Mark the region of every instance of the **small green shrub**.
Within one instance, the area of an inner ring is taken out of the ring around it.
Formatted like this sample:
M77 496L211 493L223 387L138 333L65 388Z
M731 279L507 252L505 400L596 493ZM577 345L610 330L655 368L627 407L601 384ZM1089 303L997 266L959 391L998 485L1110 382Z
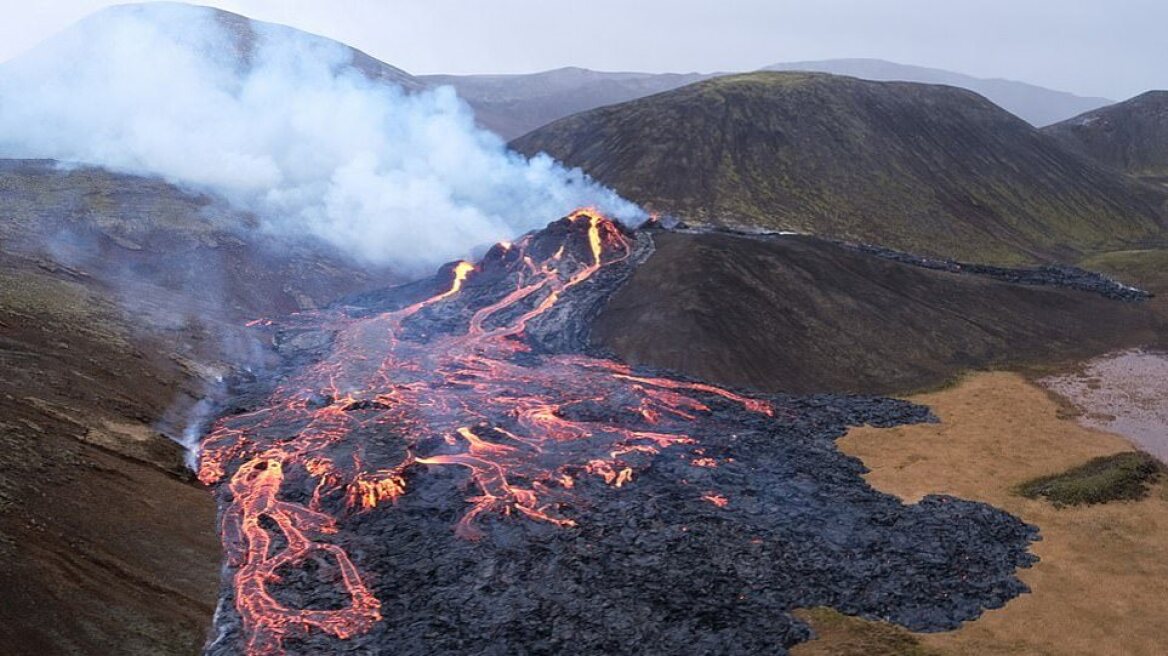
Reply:
M1060 474L1037 478L1019 485L1016 490L1019 495L1034 499L1043 497L1057 506L1068 506L1105 503L1118 500L1138 500L1147 496L1149 487L1164 470L1164 466L1151 456L1142 452L1123 452L1094 459Z

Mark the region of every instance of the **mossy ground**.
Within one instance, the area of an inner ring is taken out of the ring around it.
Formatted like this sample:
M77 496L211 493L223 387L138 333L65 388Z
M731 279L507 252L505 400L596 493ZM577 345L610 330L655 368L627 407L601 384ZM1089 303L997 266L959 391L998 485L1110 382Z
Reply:
M1058 506L1069 506L1106 503L1114 501L1133 501L1145 498L1148 494L1150 485L1156 481L1163 472L1163 466L1150 455L1140 452L1123 452L1096 458L1062 473L1038 477L1016 487L1016 493L1031 499L1043 498Z

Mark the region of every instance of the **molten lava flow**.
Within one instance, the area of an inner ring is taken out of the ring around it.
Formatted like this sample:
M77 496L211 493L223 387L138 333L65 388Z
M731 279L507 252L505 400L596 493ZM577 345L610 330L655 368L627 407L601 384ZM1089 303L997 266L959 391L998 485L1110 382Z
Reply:
M728 497L712 492L704 493L701 498L706 501L720 508L726 507L729 503Z
M639 375L621 363L579 355L535 353L525 339L525 330L603 268L631 257L632 242L615 224L591 210L579 210L558 225L559 231L527 236L513 244L498 244L478 266L461 261L452 268L449 286L440 293L392 312L356 319L333 315L323 319L336 331L333 354L275 390L267 408L221 419L204 444L199 476L207 485L223 485L223 543L234 572L235 605L243 623L248 654L281 654L283 641L292 634L317 631L344 639L369 631L381 618L381 606L345 550L334 542L347 513L381 512L410 494L410 482L431 468L452 466L464 471L475 490L454 530L467 539L481 538L487 517L518 517L568 528L580 523L577 499L586 480L624 490L637 487L638 472L667 449L697 467L716 467L719 460L704 453L687 432L687 424L721 402L770 416L771 405L706 384ZM316 575L315 585L342 589L348 604L327 610L294 608L281 601L278 586L290 576L298 582ZM729 502L711 490L700 497L720 508ZM562 238L549 244L548 233Z

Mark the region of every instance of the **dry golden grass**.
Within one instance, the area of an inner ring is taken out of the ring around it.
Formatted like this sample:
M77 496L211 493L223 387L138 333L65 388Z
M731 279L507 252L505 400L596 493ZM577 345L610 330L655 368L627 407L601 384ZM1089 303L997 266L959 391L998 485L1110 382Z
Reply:
M1041 528L1043 539L1032 547L1042 562L1020 574L1033 591L953 632L916 635L922 645L947 655L1154 656L1168 654L1168 492L1162 483L1143 501L1057 509L1045 501L1022 498L1011 491L1016 484L1043 475L1061 472L1096 457L1132 449L1118 436L1083 428L1059 416L1059 405L1042 390L1015 373L987 373L973 376L955 387L912 399L932 407L942 423L884 430L856 429L839 442L843 450L862 459L872 471L867 477L873 486L913 502L928 493L942 493L984 501L1013 513ZM804 656L816 653L810 644L792 652ZM816 625L820 634L830 634L832 626Z
M819 638L796 646L791 652L796 656L944 656L941 652L924 647L917 636L900 627L882 622L869 621L844 615L834 610L826 608L799 609L794 613L815 628Z

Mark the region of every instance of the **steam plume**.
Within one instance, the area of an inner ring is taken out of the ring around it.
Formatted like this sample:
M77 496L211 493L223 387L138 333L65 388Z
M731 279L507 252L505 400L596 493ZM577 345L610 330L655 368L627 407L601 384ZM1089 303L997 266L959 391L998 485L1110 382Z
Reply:
M410 94L394 84L374 80L353 65L354 51L332 41L276 25L231 20L214 10L184 4L127 5L99 12L0 69L0 157L48 158L93 164L124 172L160 176L171 182L220 195L239 208L258 214L269 230L320 237L371 263L421 267L465 255L471 247L513 236L581 205L592 205L623 219L637 218L641 210L574 170L567 170L544 155L529 159L509 151L498 137L475 126L472 113L448 87Z

